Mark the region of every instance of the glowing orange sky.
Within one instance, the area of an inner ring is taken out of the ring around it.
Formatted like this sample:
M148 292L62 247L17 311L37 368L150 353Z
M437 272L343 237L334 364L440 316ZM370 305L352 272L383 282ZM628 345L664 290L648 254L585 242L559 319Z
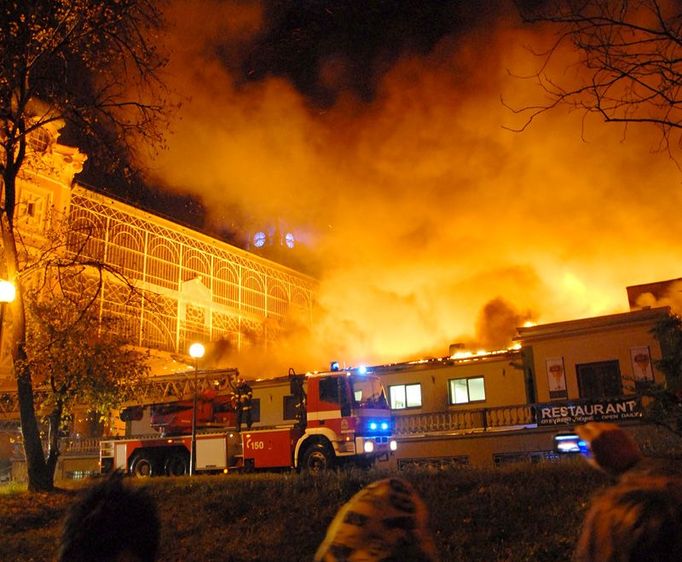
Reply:
M291 223L316 226L312 243L323 264L319 295L321 310L312 341L286 340L275 360L302 368L323 368L331 358L351 364L402 360L428 354L443 356L454 341L490 346L506 345L512 323L558 321L628 310L625 286L680 277L682 226L677 214L682 202L681 173L667 156L650 152L652 130L631 128L624 142L622 129L588 119L581 141L581 116L562 109L545 115L523 134L504 129L521 123L500 101L520 103L542 95L532 84L509 76L507 69L524 73L535 63L524 48L534 37L501 21L498 29L473 32L467 41L443 41L427 58L404 58L386 75L373 104L361 104L349 94L328 110L313 110L285 80L272 79L235 89L232 78L206 48L212 36L248 34L258 27L259 10L244 11L243 3L203 2L214 10L208 20L187 9L170 12L174 30L174 52L170 70L172 86L189 97L174 124L168 150L153 163L159 179L170 189L199 194L215 223L229 223L232 205L247 209L256 221L284 217ZM498 318L496 330L487 330L482 311ZM324 78L333 81L340 71L331 61Z

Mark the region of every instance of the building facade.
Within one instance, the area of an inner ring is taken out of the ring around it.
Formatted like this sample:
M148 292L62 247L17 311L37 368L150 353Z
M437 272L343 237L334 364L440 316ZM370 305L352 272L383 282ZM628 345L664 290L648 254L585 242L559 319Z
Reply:
M86 158L77 149L58 144L59 127L57 123L35 132L29 143L31 149L18 183L17 223L23 260L30 261L55 231L61 230L66 240L66 254L107 264L108 271L101 282L97 273L88 280L85 268L82 276L92 285L102 283L97 303L101 314L118 318L117 326L137 347L153 351L152 374L165 374L190 367L187 351L190 342L214 343L233 357L251 347L267 350L278 338L287 323L311 327L318 283L311 277L202 233L96 192L74 182L74 175L81 171ZM8 351L3 347L0 364L0 389L13 389Z
M553 440L555 434L572 430L574 426L591 421L603 421L628 424L652 435L657 432L650 425L644 429L641 393L652 383L664 384L664 375L655 367L662 356L662 350L651 330L671 313L668 308L656 308L517 329L517 344L514 349L490 353L458 354L448 357L367 368L382 377L395 418L395 430L399 443L396 459L398 464L477 465L503 464L515 460L538 460L556 457ZM656 437L665 442L664 434Z
M192 341L221 342L239 353L247 346L258 345L265 349L276 341L286 321L293 318L307 327L311 324L317 283L312 278L203 234L76 185L71 194L69 213L69 247L81 251L83 256L111 264L139 290L140 298L131 300L127 285L114 276L107 277L101 297L101 312L122 318L126 327L126 335L139 346L169 353L184 354Z

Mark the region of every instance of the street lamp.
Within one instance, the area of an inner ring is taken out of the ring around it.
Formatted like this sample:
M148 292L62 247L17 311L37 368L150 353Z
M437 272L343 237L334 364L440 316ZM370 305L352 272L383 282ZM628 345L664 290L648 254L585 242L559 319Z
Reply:
M6 303L14 302L16 295L16 288L14 284L7 280L0 280L0 351L2 348L3 332L4 316Z
M194 360L194 382L193 405L192 415L191 438L191 444L190 465L189 469L190 475L194 475L196 460L196 428L197 406L197 391L198 383L197 379L198 369L198 360L204 356L205 348L203 344L199 343L192 343L189 348L189 354Z
M9 281L5 280L0 280L0 302L4 303L13 302L15 298L16 294L16 288L14 284Z

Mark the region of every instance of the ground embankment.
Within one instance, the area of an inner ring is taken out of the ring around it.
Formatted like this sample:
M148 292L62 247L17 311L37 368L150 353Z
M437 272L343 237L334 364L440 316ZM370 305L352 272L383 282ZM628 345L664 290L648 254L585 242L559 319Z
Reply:
M159 561L268 561L289 562L311 560L338 508L368 482L388 476L386 472L352 470L313 477L291 473L158 478L132 484L146 486L158 505L161 521L161 548ZM609 483L608 478L579 462L563 462L558 464L520 465L484 470L467 468L442 470L416 469L399 473L412 483L429 507L431 529L443 561L569 561L584 511L592 494ZM53 561L64 514L83 482L53 494L30 494L20 491L0 494L0 560Z

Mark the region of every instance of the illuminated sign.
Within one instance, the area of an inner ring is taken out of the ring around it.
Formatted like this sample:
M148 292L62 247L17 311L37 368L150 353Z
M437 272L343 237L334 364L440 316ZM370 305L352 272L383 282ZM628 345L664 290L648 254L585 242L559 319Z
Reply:
M535 405L535 416L537 425L580 424L595 421L620 421L642 417L642 407L639 397L623 397L618 398L584 401L560 401L544 404Z

